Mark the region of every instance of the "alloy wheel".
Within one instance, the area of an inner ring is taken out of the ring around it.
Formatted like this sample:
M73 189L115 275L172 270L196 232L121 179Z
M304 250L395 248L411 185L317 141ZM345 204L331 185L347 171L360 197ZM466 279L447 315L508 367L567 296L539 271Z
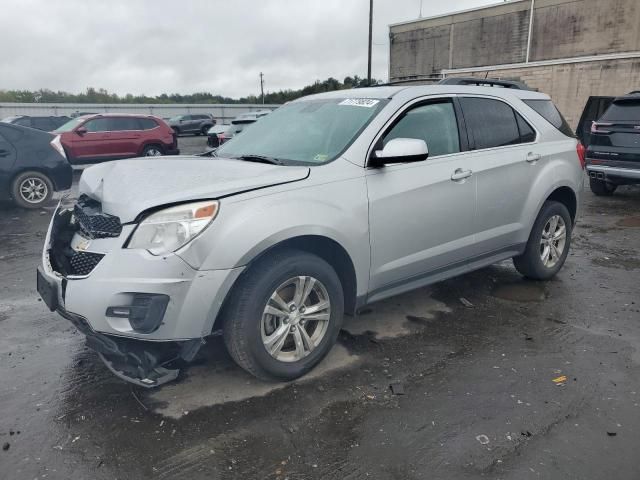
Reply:
M273 292L264 309L261 321L261 336L265 348L270 355L277 360L284 362L296 362L310 354L321 343L327 332L331 315L331 303L325 286L318 279L308 276L298 276L289 279L284 282Z
M564 219L559 215L553 215L547 221L543 229L540 244L540 257L545 267L552 268L556 265L563 255L566 244L567 231Z
M162 152L157 148L152 147L146 151L146 156L161 156L162 154Z
M35 177L29 177L20 182L19 191L23 200L31 204L36 204L41 202L48 196L48 186L41 178Z

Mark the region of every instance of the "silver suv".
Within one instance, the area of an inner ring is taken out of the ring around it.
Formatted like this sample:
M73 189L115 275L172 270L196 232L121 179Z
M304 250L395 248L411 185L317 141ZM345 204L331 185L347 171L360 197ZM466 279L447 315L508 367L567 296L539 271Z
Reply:
M554 276L566 260L583 187L583 150L575 138L560 131L561 117L547 95L520 89L455 85L383 87L326 93L289 102L219 148L215 157L182 157L124 160L97 165L83 171L76 205L57 208L48 231L38 275L38 290L48 306L76 325L115 375L143 386L159 385L176 377L180 363L191 360L207 337L221 331L229 352L242 368L263 379L291 380L316 367L335 342L345 314L354 315L363 305L513 257L517 270L531 279L545 280Z

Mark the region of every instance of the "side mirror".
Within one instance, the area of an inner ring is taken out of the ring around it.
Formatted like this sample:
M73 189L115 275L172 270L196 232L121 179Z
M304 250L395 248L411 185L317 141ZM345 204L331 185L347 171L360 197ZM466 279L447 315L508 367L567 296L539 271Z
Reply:
M79 127L75 130L75 133L81 136L82 136L88 132L88 130L83 126Z
M386 164L399 163L408 163L422 161L428 159L428 148L426 143L423 139L401 138L396 138L388 142L382 150L375 151L370 161L370 165L375 166L382 166Z

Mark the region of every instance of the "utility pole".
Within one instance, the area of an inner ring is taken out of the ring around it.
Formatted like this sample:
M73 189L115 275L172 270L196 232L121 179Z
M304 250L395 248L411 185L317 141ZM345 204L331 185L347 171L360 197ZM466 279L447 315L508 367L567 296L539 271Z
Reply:
M369 25L368 48L368 72L367 76L368 80L368 86L370 86L372 82L372 39L373 7L373 0L370 0L369 21Z
M261 93L262 103L264 106L265 101L264 92L264 75L261 71L260 74L260 83Z

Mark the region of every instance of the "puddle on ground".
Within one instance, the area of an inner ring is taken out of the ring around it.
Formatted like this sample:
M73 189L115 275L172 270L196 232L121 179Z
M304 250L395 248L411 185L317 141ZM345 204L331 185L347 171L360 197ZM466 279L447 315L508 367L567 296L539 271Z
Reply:
M544 286L544 284L531 281L522 281L517 283L506 284L498 285L493 289L492 294L495 297L506 300L520 302L535 302L544 300L546 297L546 292Z
M190 367L187 373L187 378L182 382L166 385L159 389L151 392L148 398L153 402L159 402L154 411L168 417L178 419L191 411L204 407L245 400L254 397L261 397L292 384L300 384L316 378L335 370L349 366L357 361L359 357L350 354L344 346L337 344L320 364L307 375L293 382L267 382L257 379L234 364L230 360L213 364L207 361L203 364Z
M592 263L596 265L608 268L624 269L628 271L638 269L640 269L640 260L634 257L628 257L624 258L616 256L608 256L606 257L597 257L592 259Z
M619 220L619 221L615 223L619 226L626 227L640 227L640 216L630 216Z
M406 316L416 319L427 321L434 318L439 312L446 313L452 311L443 303L431 298L432 291L428 287L396 296L383 302L375 303L365 310L369 313L359 315L355 317L346 317L343 329L353 335L362 335L368 332L373 332L376 339L394 338L410 334L417 322L408 320Z

